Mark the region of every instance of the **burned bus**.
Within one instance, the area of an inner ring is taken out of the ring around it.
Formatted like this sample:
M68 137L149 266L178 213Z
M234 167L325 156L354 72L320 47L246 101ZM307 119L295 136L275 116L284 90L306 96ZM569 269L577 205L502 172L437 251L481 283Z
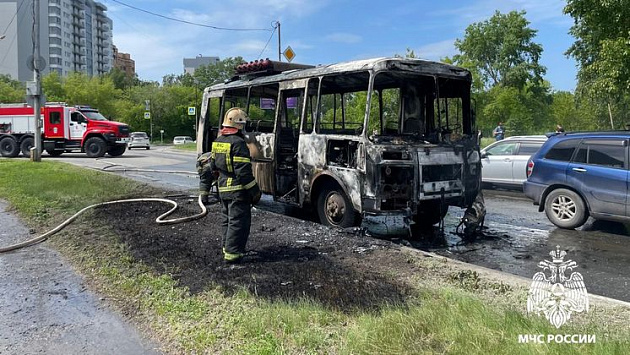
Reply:
M239 65L232 79L205 89L197 133L198 154L208 152L220 126L223 113L231 107L240 107L247 111L250 119L244 130L251 155L254 174L261 190L276 200L314 209L323 224L347 228L360 224L377 234L406 234L414 227L430 226L442 221L450 205L470 209L480 191L481 170L479 148L470 96L471 74L467 70L447 64L422 60L396 57L354 61L317 67L266 60Z

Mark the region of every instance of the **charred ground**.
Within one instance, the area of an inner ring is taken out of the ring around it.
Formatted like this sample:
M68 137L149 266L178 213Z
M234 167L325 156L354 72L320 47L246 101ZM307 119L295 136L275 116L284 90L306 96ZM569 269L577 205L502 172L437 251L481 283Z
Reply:
M209 215L196 221L173 225L159 225L154 222L155 217L167 209L165 205L157 203L138 203L130 205L114 205L100 208L98 212L114 230L128 247L133 257L147 265L159 274L169 274L193 294L203 291L207 287L219 287L229 294L245 289L258 297L273 300L296 300L309 299L342 311L376 309L384 305L404 304L416 291L402 281L405 274L417 272L404 256L399 246L388 241L371 238L355 233L332 229L310 222L256 209L253 213L251 231L245 263L228 267L222 262L220 212L218 205L209 206ZM180 204L180 208L174 217L197 213L199 209L195 199L184 197L176 199Z

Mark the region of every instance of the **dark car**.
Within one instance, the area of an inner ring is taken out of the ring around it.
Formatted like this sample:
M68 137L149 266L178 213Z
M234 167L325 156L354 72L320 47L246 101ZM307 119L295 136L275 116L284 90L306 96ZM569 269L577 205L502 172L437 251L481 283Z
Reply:
M628 165L628 148L630 137L630 132L624 131L612 132L586 132L564 133L553 135L529 161L527 167L527 180L524 184L524 191L527 196L534 200L534 204L540 206L539 211L544 211L551 222L561 228L573 229L582 226L590 216L596 219L630 222L630 215L628 189L629 178Z

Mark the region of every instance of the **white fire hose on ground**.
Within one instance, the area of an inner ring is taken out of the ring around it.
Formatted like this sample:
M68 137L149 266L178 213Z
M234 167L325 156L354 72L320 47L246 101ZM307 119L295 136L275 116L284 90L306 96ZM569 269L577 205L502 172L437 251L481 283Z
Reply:
M204 217L208 212L206 206L202 203L201 194L198 198L198 203L201 209L200 213L194 215L172 219L164 219L178 209L178 204L172 200L164 198L139 198L118 200L99 203L88 206L82 209L53 229L41 235L26 241L5 247L0 247L0 253L4 253L30 246L41 242L60 231L89 209L104 206L122 203L145 202L159 202L168 203L173 206L170 210L162 214L155 219L156 223L163 225L175 224L190 221Z
M4 253L16 250L37 244L45 240L49 237L59 232L85 212L90 209L98 207L122 203L145 202L157 202L168 203L173 206L170 210L157 217L154 222L163 225L176 224L195 220L204 217L208 212L206 207L202 200L201 194L198 198L198 203L201 209L200 213L190 216L173 219L164 219L174 212L178 208L178 204L172 200L164 198L139 198L110 201L94 204L86 207L82 209L53 229L41 235L23 242L5 247L0 247L0 253ZM197 175L197 172L160 170L148 169L126 168L120 168L116 163L98 170L111 171L122 171L124 172L131 171L184 174Z

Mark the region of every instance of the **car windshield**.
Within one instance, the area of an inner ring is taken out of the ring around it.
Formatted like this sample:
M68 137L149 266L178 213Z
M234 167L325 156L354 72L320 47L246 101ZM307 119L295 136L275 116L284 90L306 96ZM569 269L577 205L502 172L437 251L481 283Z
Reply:
M132 132L131 137L136 138L148 138L148 135L146 133L142 132L138 133L133 133Z

